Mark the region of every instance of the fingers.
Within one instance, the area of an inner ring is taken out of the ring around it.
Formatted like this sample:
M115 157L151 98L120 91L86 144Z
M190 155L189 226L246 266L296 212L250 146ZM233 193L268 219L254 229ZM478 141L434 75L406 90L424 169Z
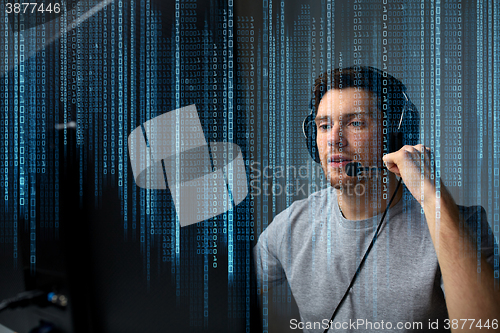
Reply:
M383 155L383 160L384 164L389 171L394 173L398 176L400 177L401 176L400 171L398 167L398 162L395 161L399 158L398 154L399 152L400 151L388 154L387 153L384 157Z
M388 170L394 173L400 177L402 168L408 167L408 162L421 169L424 168L423 172L430 171L434 165L434 163L431 154L431 149L421 144L413 146L407 145L403 146L400 150L392 153L386 154L383 158L384 163Z
M431 157L431 153L432 153L430 148L425 146L422 144L417 144L419 145L411 146L404 146L406 147L410 147L419 152L420 153L424 153L424 156L429 157Z
M421 144L414 146L405 146L407 151L410 152L409 155L412 160L417 167L421 168L423 167L426 171L430 171L434 165L434 161L433 161L431 149Z
M398 167L395 163L391 162L384 162L385 165L387 169L391 172L395 174L399 177L401 177L401 175L400 171Z

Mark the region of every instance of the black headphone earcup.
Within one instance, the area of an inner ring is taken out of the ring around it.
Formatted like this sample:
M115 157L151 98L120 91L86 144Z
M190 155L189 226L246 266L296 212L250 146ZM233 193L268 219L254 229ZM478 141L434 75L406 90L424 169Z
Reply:
M316 141L316 125L314 119L314 115L309 115L304 121L304 128L306 139L306 144L310 155L315 162L320 163L320 158Z
M389 153L391 153L395 152L399 150L403 147L403 133L401 132L390 133L389 148Z

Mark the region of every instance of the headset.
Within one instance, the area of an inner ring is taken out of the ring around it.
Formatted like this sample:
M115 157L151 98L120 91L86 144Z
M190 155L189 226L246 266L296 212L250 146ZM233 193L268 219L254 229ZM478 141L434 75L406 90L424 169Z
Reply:
M351 70L373 72L380 76L378 79L387 80L387 86L397 86L404 98L404 101L399 119L399 123L396 130L389 133L389 142L388 153L395 152L403 147L403 137L404 135L402 127L404 116L411 118L418 118L418 114L415 107L406 94L406 86L400 81L374 67L347 67L346 70ZM304 120L302 126L303 133L305 137L307 146L309 153L315 162L320 163L320 158L316 141L316 136L317 132L315 120L316 115L315 104L315 96L312 97L310 105L311 112ZM377 238L382 225L389 208L390 207L401 184L402 179L400 177L397 187L390 200L378 225L371 242L362 259L351 281L342 298L336 307L331 317L330 322L332 322L341 306L347 297L359 274ZM325 92L323 92L318 101L322 98ZM330 329L327 327L325 333ZM417 139L417 135L414 139Z

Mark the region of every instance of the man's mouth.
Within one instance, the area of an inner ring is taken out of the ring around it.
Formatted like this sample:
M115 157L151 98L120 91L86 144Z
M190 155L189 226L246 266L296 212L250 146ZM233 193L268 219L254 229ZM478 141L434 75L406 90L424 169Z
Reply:
M343 168L349 163L353 161L346 156L340 155L334 155L328 158L329 165L335 168L338 168L341 167Z

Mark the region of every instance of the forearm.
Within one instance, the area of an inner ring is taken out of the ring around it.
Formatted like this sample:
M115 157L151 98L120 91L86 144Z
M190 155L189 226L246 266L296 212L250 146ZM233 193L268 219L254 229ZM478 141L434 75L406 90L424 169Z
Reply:
M431 237L435 248L443 279L448 312L450 319L473 319L477 321L480 319L484 323L487 319L491 320L500 318L500 292L494 289L494 276L492 267L481 256L481 273L477 272L478 263L477 256L464 254L463 248L476 248L476 240L469 237L467 227L460 228L460 212L452 197L443 185L441 192L441 198L436 198L436 192L425 193L427 198L423 206Z
M434 175L434 163L430 148L421 144L414 146L405 146L398 151L385 155L383 159L388 170L401 177L414 197L421 202L425 215L443 278L447 308L451 320L465 320L469 319L477 321L481 319L482 323L487 320L491 321L500 319L500 290L494 290L494 276L492 267L481 257L481 272L478 274L478 266L477 255L466 255L461 248L465 242L465 247L475 247L476 238L471 240L468 231L468 226L460 227L460 212L452 197L442 183L440 183L440 197L437 198L436 184Z

